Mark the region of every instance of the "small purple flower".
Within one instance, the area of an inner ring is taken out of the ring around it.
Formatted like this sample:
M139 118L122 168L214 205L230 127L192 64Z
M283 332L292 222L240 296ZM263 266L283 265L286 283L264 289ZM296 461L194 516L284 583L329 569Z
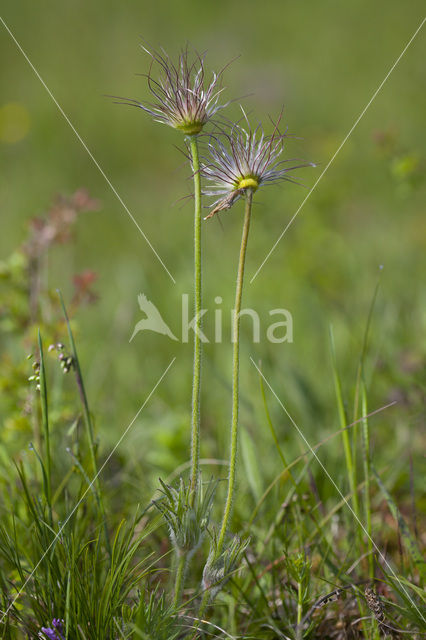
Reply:
M42 627L38 635L43 640L65 640L64 631L63 624L64 626L64 620L60 619L52 619L52 627Z
M213 203L214 209L208 218L218 211L229 209L249 188L255 191L263 185L285 180L294 181L288 176L288 172L298 168L309 166L315 167L314 163L304 163L285 167L285 163L294 162L294 159L278 160L284 149L285 134L280 133L279 129L280 117L274 127L273 133L269 136L265 135L261 123L253 131L243 110L248 129L247 130L238 124L234 124L229 132L220 131L218 136L211 136L208 146L209 158L204 160L201 170L202 174L212 185L203 191L204 195L217 197Z
M126 104L140 108L152 116L157 121L168 125L181 131L187 135L197 135L213 115L226 106L218 104L220 95L223 90L221 86L221 80L224 69L218 74L213 73L207 82L203 56L195 53L194 60L190 61L188 48L181 51L177 64L173 63L167 53L150 52L143 47L146 52L151 56L151 68L146 76L149 90L155 99L155 103L143 103L134 99L118 98L121 104ZM154 62L160 67L160 75L156 81L153 77L151 72Z

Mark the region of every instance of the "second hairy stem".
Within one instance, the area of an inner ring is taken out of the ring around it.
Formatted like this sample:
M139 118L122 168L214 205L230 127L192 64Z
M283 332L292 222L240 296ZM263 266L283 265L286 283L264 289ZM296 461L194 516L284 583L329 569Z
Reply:
M191 487L194 492L194 500L199 476L200 430L200 404L201 382L201 324L202 290L201 249L201 185L197 136L189 136L194 182L194 199L195 203L194 212L194 303L196 316L194 332L194 348L193 371L192 398L191 450Z
M188 562L188 554L186 553L179 556L177 561L174 590L173 605L176 609L180 605L184 583L185 573Z
M242 298L244 275L245 261L251 217L251 213L253 193L253 189L247 189L245 212L239 259L233 319L233 331L232 335L233 343L233 362L232 385L232 410L231 433L230 462L227 497L219 536L217 549L220 553L222 549L231 514L236 472L236 468L238 437L239 393L239 359L240 337L240 315Z

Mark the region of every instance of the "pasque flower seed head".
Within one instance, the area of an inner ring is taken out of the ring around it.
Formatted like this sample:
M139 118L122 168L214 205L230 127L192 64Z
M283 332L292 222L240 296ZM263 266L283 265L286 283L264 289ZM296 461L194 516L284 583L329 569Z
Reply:
M279 126L282 113L274 127L273 134L266 136L260 123L253 131L246 115L243 111L247 129L239 124L234 124L229 132L222 130L216 135L211 135L208 144L208 151L209 155L202 163L201 173L211 185L203 191L204 195L217 197L213 204L214 208L208 218L218 211L228 209L249 189L256 191L259 187L284 180L293 181L288 174L292 170L303 167L316 165L305 162L290 166L284 166L296 160L292 159L278 160L284 150L284 141L287 135L280 133Z
M223 90L221 84L224 68L218 74L212 73L210 79L207 79L203 55L196 53L190 58L188 47L181 51L177 63L173 63L169 56L166 52L152 52L143 47L146 52L151 56L151 66L149 72L146 76L149 89L154 98L154 102L142 102L134 99L118 98L120 103L138 107L152 116L157 121L168 125L181 131L187 135L195 135L199 133L207 122L220 110L224 108L227 104L219 105L219 97ZM154 78L152 71L154 65L160 68L158 78Z

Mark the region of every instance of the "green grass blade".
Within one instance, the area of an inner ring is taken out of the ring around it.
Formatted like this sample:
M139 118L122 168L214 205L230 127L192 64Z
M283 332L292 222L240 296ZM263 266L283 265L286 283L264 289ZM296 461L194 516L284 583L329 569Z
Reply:
M361 391L362 414L363 418L362 423L362 450L364 474L364 500L366 527L368 539L367 540L369 576L372 580L374 577L374 556L373 551L372 528L371 508L370 489L371 466L369 429L368 416L367 395L364 382L362 382Z
M50 510L51 510L51 463L50 440L50 436L48 410L48 405L47 386L45 366L43 347L40 331L38 331L38 340L40 363L40 369L39 373L40 379L39 383L40 387L40 399L42 414L42 426L44 438L45 450L44 462L43 469L45 469L45 480L44 484L45 488L46 500Z
M407 550L410 555L413 562L418 571L424 585L426 574L426 563L419 549L416 541L413 535L412 535L406 522L392 497L384 485L374 467L372 465L372 472L393 516L398 524L401 535Z
M247 480L253 495L257 502L260 498L263 492L262 483L262 477L259 470L259 462L254 443L250 435L246 429L241 429L241 447L243 463Z
M346 428L348 424L347 416L344 403L341 382L337 367L337 363L334 339L332 327L330 325L330 340L333 374L340 426L342 430L342 439L350 489L351 489L353 508L356 518L359 519L359 504L357 490L357 482L355 465L354 465L352 452L349 434Z
M87 397L76 347L69 319L61 292L58 289L58 293L67 328L75 372L77 385L79 392L82 404L89 444L89 448L92 465L93 477L93 484L95 488L98 505L103 524L106 546L111 559L111 547L107 525L106 516L98 474L96 455L96 449L92 419Z

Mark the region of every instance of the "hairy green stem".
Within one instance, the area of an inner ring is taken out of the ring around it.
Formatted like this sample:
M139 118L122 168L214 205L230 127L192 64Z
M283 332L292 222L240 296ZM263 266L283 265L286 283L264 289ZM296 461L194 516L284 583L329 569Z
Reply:
M201 340L202 279L201 254L201 181L197 134L187 136L190 148L194 183L194 297L195 316L193 362L192 403L191 434L191 468L190 487L192 491L191 500L191 507L195 502L198 489L199 475L200 440L200 411L201 389L201 359L202 355ZM187 554L182 554L177 561L173 602L175 609L180 604L188 560Z
M209 602L210 596L209 590L205 590L203 594L198 612L197 619L195 619L194 624L195 629L193 634L190 638L190 640L194 640L198 637L199 633L199 626L202 621L202 618L207 607Z
M233 364L232 387L232 413L231 432L230 465L228 481L228 489L226 502L221 527L218 540L217 550L219 553L222 549L232 510L232 504L235 484L238 434L239 392L239 364L240 330L240 316L243 286L245 261L251 216L253 189L247 189L245 213L240 251L233 318Z
M186 553L184 553L178 557L176 570L174 592L173 605L176 610L180 604L181 600L186 570L188 558Z
M195 202L194 215L194 295L196 319L195 321L194 336L193 381L192 390L192 412L191 435L191 487L194 492L194 500L199 477L200 433L200 404L201 382L201 324L202 290L201 247L201 184L199 160L197 136L192 134L189 139L191 153L194 182L194 198Z

